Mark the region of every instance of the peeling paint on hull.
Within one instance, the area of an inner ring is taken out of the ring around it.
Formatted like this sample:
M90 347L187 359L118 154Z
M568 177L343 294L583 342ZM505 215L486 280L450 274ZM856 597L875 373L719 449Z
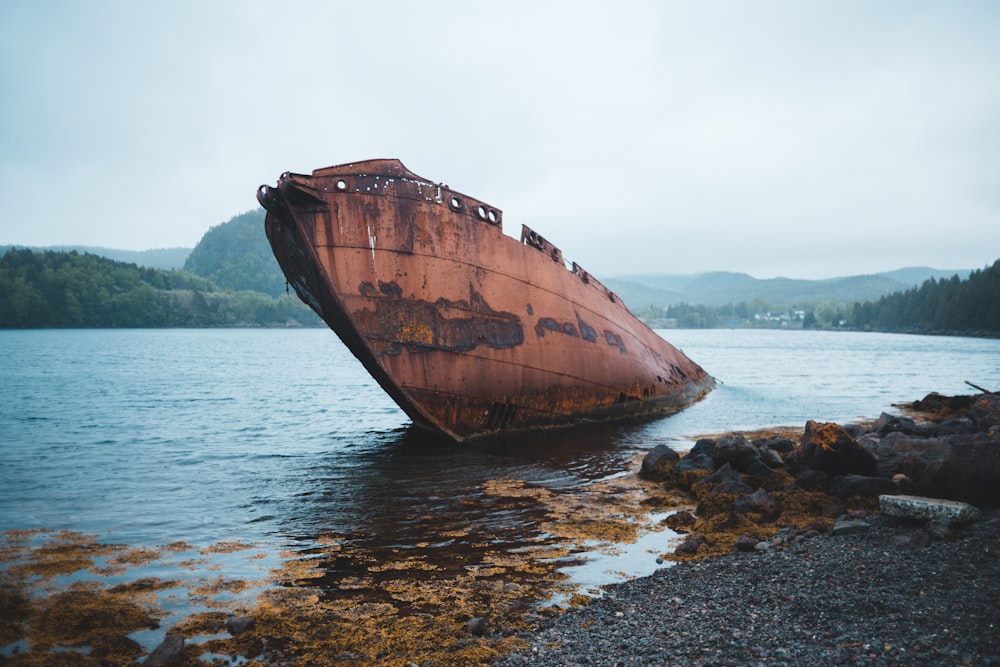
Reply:
M501 210L409 172L398 160L371 160L316 170L310 175L284 173L275 187L261 186L257 197L267 211L265 229L277 261L299 297L318 313L414 422L459 440L493 434L680 411L713 389L714 378L634 317L614 294L575 263L568 268L559 250L543 237L524 226L520 240L503 235Z

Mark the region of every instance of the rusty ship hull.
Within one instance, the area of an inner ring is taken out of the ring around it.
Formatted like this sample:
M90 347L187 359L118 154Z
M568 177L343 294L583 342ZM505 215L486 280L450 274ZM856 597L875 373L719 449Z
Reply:
M545 238L523 226L520 239L503 234L500 209L412 173L397 160L370 160L315 170L312 174L283 173L275 187L261 186L257 197L267 212L264 226L276 259L297 295L317 312L414 423L460 441L493 434L675 412L700 399L714 387L714 378L632 315L616 295L574 263L568 266L560 251Z

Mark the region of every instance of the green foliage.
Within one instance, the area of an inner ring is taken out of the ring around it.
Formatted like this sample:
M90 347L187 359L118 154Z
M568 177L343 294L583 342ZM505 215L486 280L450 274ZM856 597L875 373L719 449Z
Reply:
M209 280L185 271L152 269L89 254L14 249L0 258L0 328L92 327L196 327L270 325L285 325L291 320L309 324L318 324L318 318L294 297L284 296L277 298L251 291L221 291Z
M657 306L651 305L641 311L637 311L636 315L650 326L654 328L689 328L693 329L712 328L724 324L718 308L709 306L683 303L666 306Z
M192 248L177 247L142 250L129 250L117 249L95 246L79 246L63 245L57 246L35 247L0 245L0 257L13 248L29 249L41 252L48 250L60 252L70 252L75 251L80 254L91 254L123 262L136 264L142 266L170 270L181 269Z
M958 274L946 279L930 278L920 286L882 296L878 300L845 304L839 301L772 303L759 298L713 306L682 303L668 306L652 304L632 311L653 328L701 328L724 327L753 328L805 328L828 329L846 328L915 333L945 333L967 335L1000 336L1000 259L989 268L970 272L964 281ZM722 274L710 274L716 280Z
M1000 335L1000 259L991 266L972 272L964 281L956 275L949 279L936 280L932 278L919 287L885 296L878 300L854 304L848 319L852 327L888 331L931 333L967 333L992 336Z
M286 293L286 282L264 233L264 210L259 208L233 217L227 222L211 228L189 255L184 266L185 270L208 279L221 288L227 290L248 290L278 297Z

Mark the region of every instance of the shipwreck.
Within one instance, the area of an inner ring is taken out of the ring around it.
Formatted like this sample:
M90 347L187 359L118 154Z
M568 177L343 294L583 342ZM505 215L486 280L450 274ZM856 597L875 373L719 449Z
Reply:
M567 264L557 246L524 225L518 238L503 234L501 209L410 172L398 159L377 159L318 169L309 174L284 173L273 187L261 185L256 196L266 211L265 230L275 256L292 288L330 327L415 424L460 440L497 434L677 412L710 392L716 383L706 371L632 315L616 295L574 262Z

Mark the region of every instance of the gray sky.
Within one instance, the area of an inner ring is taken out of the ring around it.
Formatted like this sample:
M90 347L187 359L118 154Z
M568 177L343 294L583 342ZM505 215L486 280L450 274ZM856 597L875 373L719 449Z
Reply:
M256 206L255 190L283 173L378 157L398 157L414 172L502 208L507 234L516 235L525 222L598 277L638 272L683 273L728 269L763 277L823 278L926 264L938 268L982 268L1000 255L1000 2L916 0L662 1L345 2L5 0L0 9L0 243L35 245L81 244L133 249L195 245L208 228Z

